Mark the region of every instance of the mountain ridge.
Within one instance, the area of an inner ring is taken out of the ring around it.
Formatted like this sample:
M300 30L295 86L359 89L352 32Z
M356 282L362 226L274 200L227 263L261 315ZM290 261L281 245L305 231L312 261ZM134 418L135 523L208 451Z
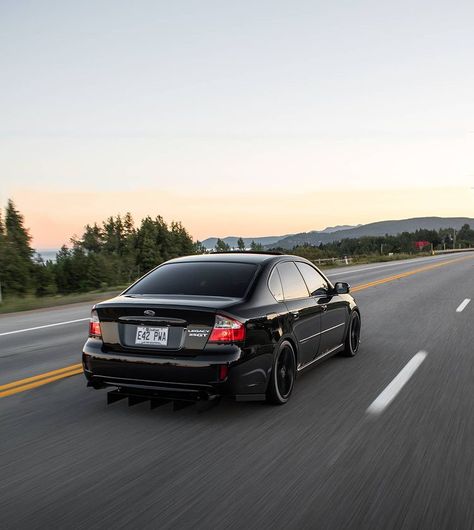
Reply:
M462 217L442 217L433 216L429 217L423 217L393 220L380 221L358 226L350 229L340 230L328 233L317 231L303 232L286 236L276 243L266 246L266 248L273 248L278 247L289 249L299 245L309 244L315 246L345 239L353 239L366 236L376 236L395 235L405 232L414 232L420 229L435 230L451 228L458 230L465 224L474 225L474 218Z
M277 242L288 237L290 237L294 234L286 234L281 236L272 236L250 237L242 237L246 248L250 247L252 241L265 247L273 245ZM216 245L218 239L220 239L232 248L237 248L237 242L240 236L233 236L219 237L213 236L206 239L200 243L203 245L209 250L213 249ZM327 234L341 230L347 230L351 228L356 228L362 225L338 225L336 226L329 226L323 230L318 230L318 233Z
M466 223L474 227L474 218L466 217L453 217L427 216L402 219L383 220L365 224L329 226L323 230L317 230L277 236L243 237L246 248L249 248L252 241L262 245L265 249L278 248L290 249L296 246L307 244L316 246L348 238L353 239L366 236L375 236L396 235L403 232L413 232L420 229L436 230L450 228L458 230ZM236 248L239 236L228 236L221 239L232 248ZM213 249L218 239L217 237L209 237L201 243L209 250Z
M272 236L250 237L242 237L247 248L248 248L253 240L256 244L260 244L264 246L272 245L281 240L292 235L293 234L284 234L286 235ZM206 239L201 242L204 247L208 249L214 249L218 239L222 240L232 248L237 247L237 242L240 236L228 236L220 238L213 236ZM324 233L331 233L340 230L354 228L357 226L351 225L338 225L336 226L329 227L317 232Z

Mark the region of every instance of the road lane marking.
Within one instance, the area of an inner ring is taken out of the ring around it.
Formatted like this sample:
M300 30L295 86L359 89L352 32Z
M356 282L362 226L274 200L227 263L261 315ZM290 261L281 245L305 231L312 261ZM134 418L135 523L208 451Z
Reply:
M351 292L355 292L359 291L375 286L390 282L417 274L426 271L431 270L462 261L472 258L470 257L465 257L426 266L384 278L372 281L365 284L361 284L354 286L351 290Z
M55 370L17 381L0 386L0 398L5 397L29 390L52 382L79 374L83 372L82 365L80 364L75 364L61 369Z
M0 397L5 397L12 394L24 391L37 386L75 375L82 373L81 365L75 365L79 368L75 370L68 371L69 367L64 368L56 371L59 375L51 376L52 372L50 372L34 377L38 379L36 382L29 383L17 386L18 382L8 384L14 387L9 390L2 391L0 386ZM389 282L425 271L440 267L467 259L469 259L473 256L458 258L427 266L403 273L364 284L358 285L352 288L352 292L360 291L368 288L374 286ZM42 326L0 334L4 335L48 327L89 320L88 318ZM60 374L64 370L64 375Z
M70 365L66 367L37 375L23 379L15 381L11 383L5 384L0 386L0 392L8 389L26 384L45 378L74 370L80 369L82 365L80 363L78 364Z
M456 310L456 312L461 313L467 306L471 301L470 299L465 299L459 306Z
M52 327L70 324L84 321L89 320L88 316L87 318L84 318L67 321L50 324L39 326L12 331L0 333L0 336L4 336L14 334L26 332Z
M379 415L388 407L412 376L425 359L427 355L425 351L420 351L412 358L392 381L372 403L367 410L367 413L371 415Z

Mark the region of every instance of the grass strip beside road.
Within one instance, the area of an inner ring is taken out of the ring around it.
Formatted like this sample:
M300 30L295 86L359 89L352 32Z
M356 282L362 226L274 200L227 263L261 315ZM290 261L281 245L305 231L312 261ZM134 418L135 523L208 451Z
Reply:
M116 296L128 286L118 286L116 287L111 287L106 290L99 290L82 293L77 293L66 295L62 295L39 297L31 296L10 298L6 298L0 305L0 314L5 314L60 306L88 302L98 302Z
M0 398L5 397L29 390L52 382L83 373L82 364L76 364L56 370L0 386ZM357 285L352 288L352 292L357 292L379 285L391 282L414 275L419 273L438 268L469 259L473 256L468 256L460 258L422 267L363 284Z

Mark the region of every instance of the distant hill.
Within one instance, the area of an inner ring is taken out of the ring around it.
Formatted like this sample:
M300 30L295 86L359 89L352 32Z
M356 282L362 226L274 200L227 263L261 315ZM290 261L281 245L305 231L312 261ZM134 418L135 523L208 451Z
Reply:
M438 230L442 228L449 228L460 229L464 224L468 224L474 227L474 219L463 217L451 217L447 218L439 217L424 217L416 218L376 222L347 229L338 230L330 232L324 231L313 231L290 235L283 238L279 241L267 245L267 248L276 247L281 247L286 249L290 249L296 246L305 244L316 245L328 243L348 238L351 239L367 236L373 236L396 235L403 232L413 232L419 229Z
M362 226L361 224L355 226L351 225L340 225L332 227L328 227L325 229L317 232L324 233L331 233L343 230L346 230L356 228Z
M253 240L256 244L260 244L265 247L271 247L276 243L287 238L292 237L292 235L284 235L280 236L249 237L243 237L246 248L249 248ZM339 225L341 226L328 227L318 232L322 234L331 233L345 229L357 228L350 225ZM218 237L210 237L201 242L206 249L214 249L217 242ZM236 248L239 236L228 236L221 239L232 248Z
M256 244L260 244L264 246L272 245L276 242L288 237L286 234L282 236L272 236L248 238L243 238L246 248L250 247L253 240ZM213 249L217 242L218 238L216 237L206 238L202 243L206 249ZM233 236L229 236L221 239L232 248L236 248L239 237Z

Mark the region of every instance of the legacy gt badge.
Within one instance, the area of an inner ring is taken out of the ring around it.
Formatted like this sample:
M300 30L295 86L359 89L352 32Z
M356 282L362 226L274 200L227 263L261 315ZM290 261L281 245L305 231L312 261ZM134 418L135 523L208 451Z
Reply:
M152 310L145 310L144 313L147 316L155 316L155 312Z

